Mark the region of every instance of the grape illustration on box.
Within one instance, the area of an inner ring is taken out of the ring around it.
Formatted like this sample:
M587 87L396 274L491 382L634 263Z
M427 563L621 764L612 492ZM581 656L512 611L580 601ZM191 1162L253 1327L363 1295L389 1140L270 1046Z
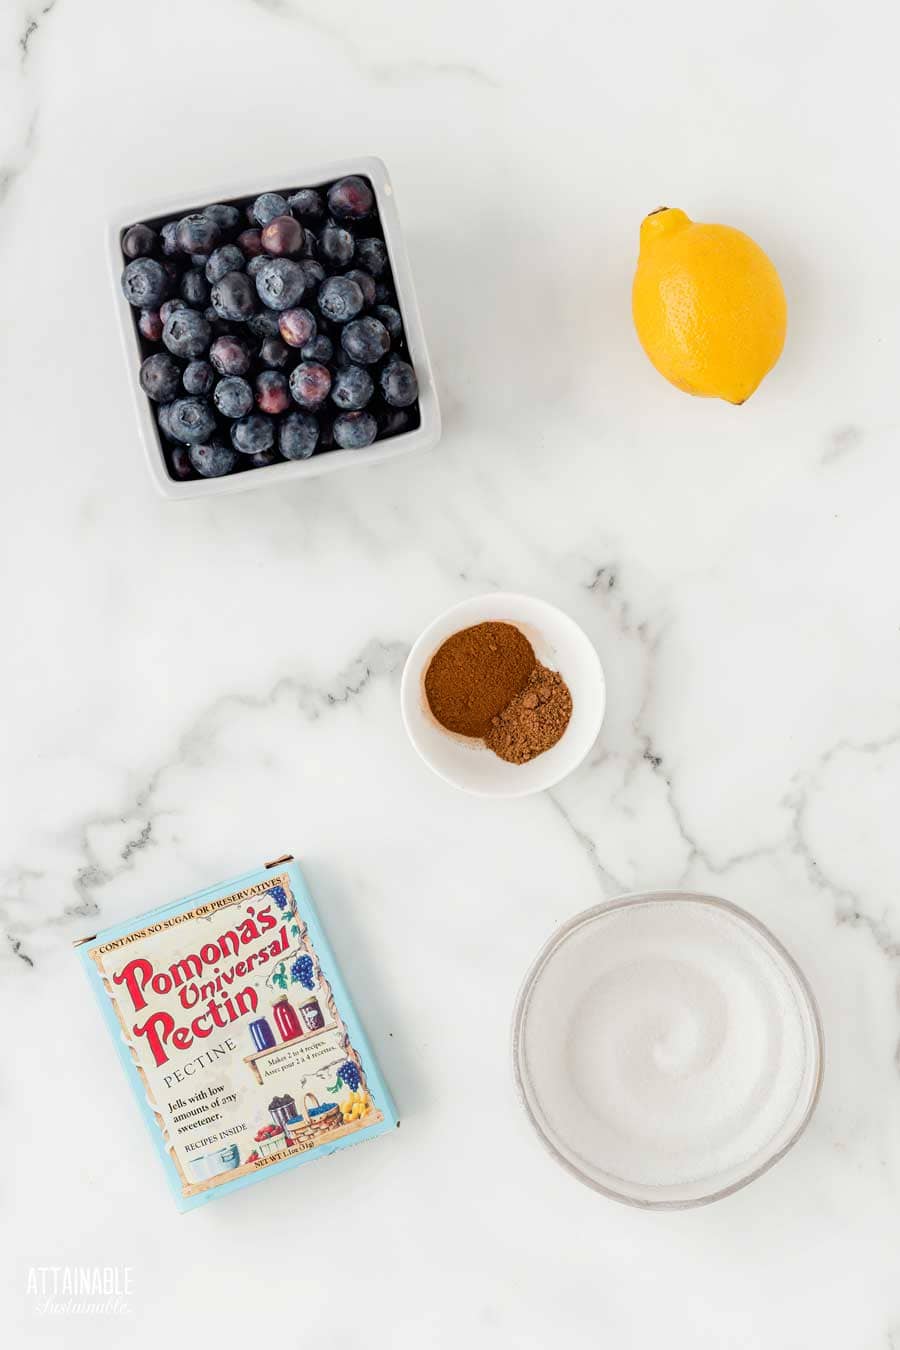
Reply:
M257 873L151 913L132 925L89 938L81 948L107 1017L115 1025L119 1050L145 1109L181 1207L188 1208L215 1193L254 1178L263 1169L274 1171L383 1131L397 1123L395 1110L354 1012L297 865L289 859L282 871Z

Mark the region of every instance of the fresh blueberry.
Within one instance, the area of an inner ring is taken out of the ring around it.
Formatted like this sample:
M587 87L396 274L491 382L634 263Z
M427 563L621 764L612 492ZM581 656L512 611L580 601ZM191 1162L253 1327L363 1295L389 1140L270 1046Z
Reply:
M326 366L313 362L301 362L290 374L290 391L294 400L304 408L311 409L319 407L327 397L332 383L331 374Z
M189 395L206 396L211 393L215 382L215 373L212 366L206 360L194 360L188 364L183 373L182 382L185 390Z
M371 316L363 316L346 325L341 334L342 347L352 361L364 364L374 364L390 349L390 338L387 330L381 321Z
M301 298L306 285L304 270L295 262L285 258L271 258L258 271L255 278L257 292L263 303L271 309L279 311L286 310L296 305Z
M345 276L354 281L359 285L363 293L366 305L370 305L375 302L376 290L376 283L373 277L367 272L359 268L355 268L348 271Z
M163 328L163 322L158 310L145 308L141 310L138 322L138 327L141 334L147 341L156 342L161 339Z
M139 378L141 388L148 397L157 403L167 403L175 399L180 390L181 382L181 372L172 357L165 353L156 353L146 358L141 364Z
M209 286L204 275L199 271L192 268L185 272L180 282L180 293L182 297L189 305L206 308L209 298Z
M157 421L161 432L164 437L170 441L174 441L176 438L172 429L171 420L171 413L174 403L161 404L157 410Z
M288 214L288 204L284 197L274 192L268 192L262 194L252 203L249 214L254 223L260 227L264 227L277 216Z
M274 370L265 370L256 377L255 386L255 396L257 405L261 412L272 415L278 415L286 411L290 406L290 397L287 380L282 374Z
M240 220L240 212L235 206L223 204L214 204L204 208L204 213L213 219L223 232L227 232L236 228Z
M392 341L399 340L402 334L402 320L399 312L395 307L385 304L375 305L374 314L384 325L388 332Z
M263 248L267 253L277 256L288 256L300 253L304 243L304 228L291 214L277 215L264 226L261 237Z
M250 463L254 468L267 467L275 463L282 461L282 457L274 447L250 455Z
M246 257L251 258L263 253L260 229L250 228L241 232L238 236L236 242Z
M376 283L375 299L377 304L386 304L396 306L397 301L396 296L390 284L384 280L378 280Z
M260 346L259 357L264 366L274 369L282 369L287 363L290 355L289 348L277 337L266 337Z
M140 257L128 263L123 271L121 281L122 289L126 299L133 307L157 309L165 298L169 288L169 277L162 264L154 259Z
M269 255L262 253L249 259L247 263L246 269L248 276L255 279L258 272L265 264L269 259Z
M205 444L191 446L190 454L191 465L202 477L218 477L226 475L233 471L238 462L238 457L233 449L216 440Z
M351 175L334 183L328 193L328 207L334 217L344 220L360 220L370 213L374 204L374 195L370 186L362 177Z
M194 473L188 447L177 445L172 448L168 456L168 467L170 476L177 481L184 481L194 478Z
M324 281L319 289L317 299L320 310L326 318L335 322L343 323L355 318L362 311L365 301L364 292L356 280L348 276L335 276Z
M162 244L162 251L166 256L171 257L180 251L177 240L177 221L171 221L162 226L160 233Z
M191 254L189 261L192 267L201 269L205 269L211 255L207 253L198 253Z
M390 409L382 420L381 435L385 437L403 433L410 428L412 421L411 415L406 409Z
M331 360L333 356L333 345L331 340L326 334L319 334L301 348L301 356L304 361L309 361L325 363Z
M307 287L311 289L321 284L325 279L326 273L322 265L314 259L303 259L300 264L304 272Z
M193 445L203 443L209 439L215 428L215 419L212 409L206 400L196 397L177 399L171 406L168 415L168 421L173 437L180 442Z
M210 284L214 284L229 272L240 271L245 267L246 261L244 254L236 244L227 244L216 249L209 257L206 263L205 271L206 279Z
M316 320L309 310L302 308L292 308L282 311L279 317L279 330L282 340L292 347L301 347L316 336L317 329Z
M418 395L417 377L413 368L408 362L395 358L385 365L380 375L379 380L384 399L391 407L405 408L414 403Z
M209 358L217 373L226 376L242 376L249 370L251 362L251 352L247 343L232 334L225 334L216 338L210 348Z
M231 376L222 379L216 384L213 397L217 409L226 418L237 419L247 416L254 404L253 392L248 382L240 377Z
M258 413L253 413L233 423L231 429L231 437L235 449L243 454L252 455L271 449L274 443L274 425L270 418Z
M290 413L280 421L278 429L278 447L283 457L290 460L298 460L310 457L315 450L319 436L319 426L316 418L306 413L294 411Z
M186 301L179 297L175 297L165 301L160 307L159 314L164 325L168 319L170 314L178 309L182 309L189 308Z
M337 226L326 226L319 235L319 247L321 254L327 262L335 266L343 266L350 262L354 253L354 238L348 231Z
M386 269L388 260L386 246L381 239L372 237L356 240L356 262L377 279Z
M178 221L175 235L180 251L189 254L209 254L219 242L222 232L220 227L213 218L200 211L187 215Z
M247 321L247 327L251 334L259 339L264 339L270 337L279 337L278 314L267 309L253 314Z
M201 356L208 348L212 334L210 325L206 318L196 310L187 307L171 311L164 323L163 336L163 343L173 355L189 360Z
M334 403L343 411L356 411L364 408L371 398L374 391L373 381L368 371L359 366L350 364L337 372L332 383L331 396Z
M315 189L306 188L298 190L288 198L288 205L292 213L299 218L306 218L317 219L322 216L324 208L321 196Z
M144 256L149 256L155 251L158 240L155 231L143 224L136 224L127 230L122 239L122 250L126 258L131 260Z
M353 411L342 414L335 419L333 427L334 438L338 446L347 449L357 449L366 447L374 441L377 433L377 424L375 418L367 411Z
M230 321L244 321L255 311L256 299L252 282L245 272L234 271L226 274L212 287L211 302L219 316Z

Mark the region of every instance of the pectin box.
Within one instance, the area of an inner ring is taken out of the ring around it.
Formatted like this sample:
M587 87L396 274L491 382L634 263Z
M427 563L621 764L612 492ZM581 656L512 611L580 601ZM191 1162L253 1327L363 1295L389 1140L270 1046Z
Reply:
M153 910L128 923L114 926L76 944L180 1209L187 1210L229 1191L383 1133L399 1124L396 1110L349 997L297 862L289 858Z

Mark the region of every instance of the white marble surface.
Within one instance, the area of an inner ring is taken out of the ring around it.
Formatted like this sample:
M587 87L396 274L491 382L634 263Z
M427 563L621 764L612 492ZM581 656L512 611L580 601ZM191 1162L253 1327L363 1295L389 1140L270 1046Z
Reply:
M3 1338L7 1346L307 1345L349 1347L675 1347L686 1350L885 1350L900 1345L900 1082L898 1078L900 675L898 668L898 98L883 6L863 0L839 24L810 0L726 10L711 1L643 6L385 2L13 0L2 9L0 156L4 452L2 956ZM380 153L391 167L442 397L445 441L432 455L296 486L179 507L156 499L140 458L105 273L103 222L123 203L357 151ZM542 941L565 916L624 889L676 885L721 893L768 922L806 968L821 1001L829 1045L825 1093L807 1137L775 1171L729 1201L696 1213L650 1216L610 1204L573 1181L539 1149L514 1098L508 1063L509 1016L519 979ZM177 1217L70 945L73 938L289 849L301 856L405 1120L397 1136ZM590 762L551 795L503 804L466 798L429 776L404 740L397 701L403 655L426 620L453 601L491 587L529 590L567 609L592 635L608 671L609 718ZM743 409L687 399L655 376L632 335L628 293L641 215L662 201L748 229L777 260L790 302L790 335L781 365ZM41 1318L25 1286L29 1265L127 1264L134 1286L125 1318Z

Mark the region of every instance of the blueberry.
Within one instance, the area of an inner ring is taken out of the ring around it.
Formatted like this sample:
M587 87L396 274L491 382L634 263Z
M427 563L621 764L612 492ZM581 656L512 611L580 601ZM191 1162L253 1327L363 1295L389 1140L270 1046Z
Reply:
M168 415L168 423L173 437L180 442L188 444L199 444L208 440L215 428L215 418L209 403L204 399L196 397L177 399L171 406Z
M254 468L267 467L275 463L282 461L282 457L274 447L255 453L250 456L250 463Z
M154 252L158 241L155 231L143 224L136 224L128 229L123 236L121 245L123 254L131 260L144 256L149 256Z
M216 371L223 376L243 376L249 369L251 362L251 352L247 343L232 334L225 334L216 338L210 347L209 358Z
M371 398L374 391L374 384L369 372L362 367L350 364L337 372L332 383L331 396L334 403L343 411L356 411L364 408Z
M211 255L207 253L198 253L190 255L190 265L195 268L205 269Z
M362 177L351 175L334 183L328 193L328 208L336 218L346 220L360 220L370 213L374 204L374 195L370 186Z
M171 356L165 353L156 353L146 358L141 364L139 378L141 388L148 397L157 403L167 403L175 399L180 390L181 382L180 370Z
M211 337L211 327L206 318L196 310L186 307L171 311L164 323L163 336L163 344L176 356L188 359L193 359L202 355L209 345Z
M126 300L134 307L155 309L159 307L169 290L169 277L162 264L154 259L142 257L129 262L122 273L121 284Z
M291 214L276 216L264 226L261 237L263 248L267 253L278 256L284 256L298 254L304 245L304 228Z
M333 345L331 339L324 334L319 334L301 348L301 356L304 361L327 362L333 358Z
M180 274L178 266L174 260L170 258L165 258L162 263L162 266L167 278L168 295L174 294Z
M278 337L266 337L260 346L259 355L260 360L266 367L279 369L285 366L289 358L290 353L288 348Z
M404 409L390 409L383 420L381 431L382 436L387 437L404 432L410 428L412 421L410 413Z
M203 274L195 269L189 269L182 277L180 287L180 293L183 299L190 305L200 307L205 307L209 299L209 286Z
M322 256L333 265L344 265L349 263L354 253L354 240L352 235L346 230L337 226L326 226L319 235L319 246Z
M173 447L169 453L168 460L169 476L177 481L184 481L194 478L194 473L188 447L179 445Z
M213 251L206 262L205 271L206 279L210 284L214 284L230 271L240 271L245 267L246 259L239 247L235 244L227 244Z
M209 254L218 244L222 232L220 227L213 218L200 211L187 215L178 221L175 234L179 249L187 254Z
M324 365L312 362L301 362L292 372L290 378L290 392L295 401L303 407L310 409L320 406L328 396L332 381L331 373Z
M320 194L314 189L305 188L299 190L289 197L288 202L289 209L297 218L309 218L316 219L322 216L324 209L323 202Z
M189 308L186 301L179 297L175 297L165 301L160 307L159 314L164 325L168 319L170 314L178 309L182 309Z
M364 238L356 241L356 262L375 278L380 277L385 270L388 262L386 246L382 240L377 238Z
M380 375L379 380L385 401L392 407L405 408L414 403L418 395L417 377L413 368L408 362L395 358L385 365Z
M253 314L247 321L247 327L251 334L260 339L279 336L278 314L268 309Z
M218 477L228 475L238 464L238 457L233 449L219 442L212 441L205 444L191 446L190 455L191 463L198 473L205 477Z
M255 278L256 288L260 298L269 308L279 311L286 310L298 304L306 285L304 270L295 262L282 258L271 258L258 271Z
M374 303L376 296L376 283L373 277L367 272L358 268L348 270L345 276L358 284L362 290L366 304L370 305Z
M338 446L347 449L357 449L366 447L374 441L377 433L377 425L374 417L366 411L353 411L342 414L335 419L333 428L334 438Z
M215 372L209 362L202 360L194 360L187 365L182 376L182 383L187 393L192 395L205 396L211 394L215 381Z
M234 271L226 274L212 287L211 300L212 306L221 317L230 321L241 321L246 319L255 311L255 297L253 284L244 271Z
M161 432L164 437L173 442L176 438L172 429L171 420L171 411L174 405L174 402L160 405L157 410L157 421Z
M141 310L138 322L138 327L141 334L148 341L157 342L162 338L163 322L158 310L145 308Z
M284 197L277 193L267 192L257 197L250 208L250 217L257 226L264 227L277 216L288 214L288 204Z
M231 428L231 436L234 448L243 454L252 455L271 449L274 443L274 427L270 418L258 413L253 413L234 423Z
M235 206L223 204L214 204L204 208L204 214L212 218L223 232L227 232L236 228L240 220L240 212Z
M250 228L241 232L238 236L236 242L246 257L251 258L263 253L260 229Z
M224 416L230 419L244 418L254 404L253 392L248 382L240 377L230 376L220 380L216 385L213 397L217 409Z
M258 375L255 382L255 395L257 405L261 412L273 415L278 415L286 411L290 406L290 397L287 381L283 375L273 370L265 370Z
M249 259L246 268L247 274L254 279L261 268L269 259L269 255L262 253Z
M179 252L177 237L177 221L170 221L162 227L160 233L162 244L162 250L165 255L170 257Z
M279 317L279 330L282 340L292 347L301 347L316 336L317 327L315 319L309 310L302 308L292 308L283 311Z
M290 460L296 460L308 458L314 453L319 437L319 427L316 418L306 413L293 411L280 421L278 431L278 446L283 457Z
M402 320L399 312L395 307L385 304L375 305L374 314L385 326L392 341L399 340L402 334Z
M364 292L356 280L348 276L335 276L324 281L319 290L317 299L320 310L327 319L343 323L355 318L362 311L365 301Z
M370 316L365 316L354 320L343 329L341 336L342 347L352 361L364 364L376 363L390 348L390 338L387 330L380 320Z
M313 259L305 259L301 261L300 265L304 272L307 288L313 288L321 284L325 279L326 274L325 270L319 262Z

